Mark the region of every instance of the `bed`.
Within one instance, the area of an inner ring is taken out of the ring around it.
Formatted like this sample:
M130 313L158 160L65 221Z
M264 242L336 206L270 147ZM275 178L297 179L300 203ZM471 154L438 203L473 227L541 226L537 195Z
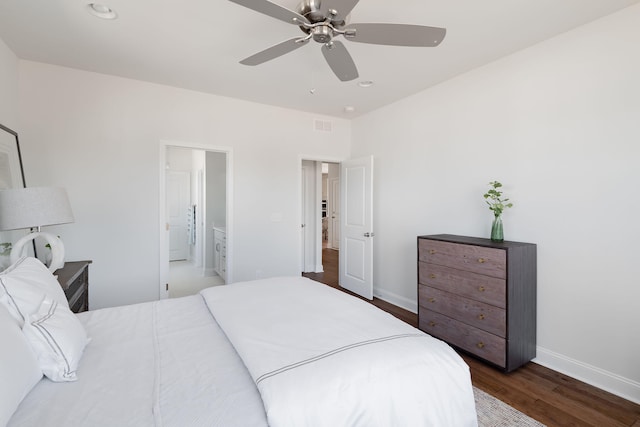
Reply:
M34 372L21 388L25 389L9 414L7 426L243 426L477 426L476 413L468 366L450 347L365 302L334 289L301 277L281 277L209 288L194 296L91 311L71 316L63 332L77 327L78 342L58 340L62 347L83 348L62 363L64 374L57 382ZM15 342L10 348L26 352L17 333L16 308L21 304L15 296L17 287L12 282L16 268L10 268L8 273L0 273L0 331L2 342ZM50 294L32 306L21 329L41 366L42 358L28 333L38 312L51 314L53 304L68 316L60 295L51 295L53 282L38 291ZM16 362L4 353L2 363L26 364L26 353ZM17 384L19 379L11 379L19 368L4 374Z

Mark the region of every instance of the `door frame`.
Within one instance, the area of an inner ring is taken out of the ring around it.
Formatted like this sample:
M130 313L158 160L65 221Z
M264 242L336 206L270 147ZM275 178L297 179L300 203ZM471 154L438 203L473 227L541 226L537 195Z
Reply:
M299 173L298 186L298 197L299 197L297 206L298 212L298 218L302 218L303 213L302 208L303 201L302 198L303 191L302 187L303 179L303 160L318 162L332 163L340 165L344 161L349 159L341 158L336 158L320 157L316 155L300 155L298 159L298 167ZM317 266L322 266L322 223L316 224L315 241L316 239L315 245L318 259ZM298 265L304 265L305 261L303 251L299 249L299 261ZM321 200L316 200L317 204L316 211L321 212ZM302 232L299 235L299 248L302 248L303 242ZM317 183L321 190L321 182ZM339 270L341 267L339 264Z
M233 238L234 234L233 197L233 151L232 147L172 140L160 140L159 147L159 196L158 219L159 275L158 290L160 299L166 299L169 295L167 287L169 279L169 243L167 226L168 220L166 213L166 175L167 151L168 147L175 147L221 153L226 153L226 213L227 247L226 268L227 274L226 283L233 283Z

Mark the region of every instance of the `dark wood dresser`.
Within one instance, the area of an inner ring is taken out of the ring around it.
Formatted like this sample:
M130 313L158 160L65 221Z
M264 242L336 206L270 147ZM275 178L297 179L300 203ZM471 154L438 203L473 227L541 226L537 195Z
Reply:
M534 358L536 354L536 244L504 241L499 244L488 239L450 235L418 236L418 276L419 328L433 336L441 339L498 367L507 372L514 370Z
M88 293L89 281L88 268L92 261L88 260L84 261L79 261L65 262L65 266L53 272L63 289L69 303L70 309L75 313L88 311L89 307Z

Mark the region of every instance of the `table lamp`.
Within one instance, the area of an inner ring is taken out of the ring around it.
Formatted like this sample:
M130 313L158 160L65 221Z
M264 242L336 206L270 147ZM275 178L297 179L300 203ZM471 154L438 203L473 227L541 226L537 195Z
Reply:
M44 238L50 246L51 254L51 262L48 268L52 272L64 266L64 258L65 252L63 243L57 236L40 230L42 226L47 226L70 223L74 221L72 212L66 191L62 188L46 187L30 187L26 188L0 190L0 230L32 229L37 227L37 232L32 232L18 240L14 245L10 254L10 259L12 264L21 257L27 243L38 237Z

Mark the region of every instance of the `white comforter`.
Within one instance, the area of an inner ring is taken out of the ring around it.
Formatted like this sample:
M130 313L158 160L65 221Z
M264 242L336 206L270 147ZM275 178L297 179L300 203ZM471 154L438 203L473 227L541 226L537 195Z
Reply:
M44 378L25 398L9 423L9 427L45 426L102 427L254 427L305 426L464 427L477 425L468 367L446 344L430 337L366 303L320 284L301 278L279 278L212 288L194 296L87 312L78 315L92 340L86 348L78 370L78 382L54 383Z
M54 383L45 378L29 393L9 422L8 427L162 427L266 427L267 423L259 393L238 356L216 323L200 295L93 311L79 314L80 318L92 340L86 348L78 370L78 381L68 383Z
M450 426L461 427L477 425L474 400L468 367L450 347L367 303L305 278L276 278L207 289L202 294L221 327L241 357L258 387L266 410L269 425L273 427L328 426L404 426Z

